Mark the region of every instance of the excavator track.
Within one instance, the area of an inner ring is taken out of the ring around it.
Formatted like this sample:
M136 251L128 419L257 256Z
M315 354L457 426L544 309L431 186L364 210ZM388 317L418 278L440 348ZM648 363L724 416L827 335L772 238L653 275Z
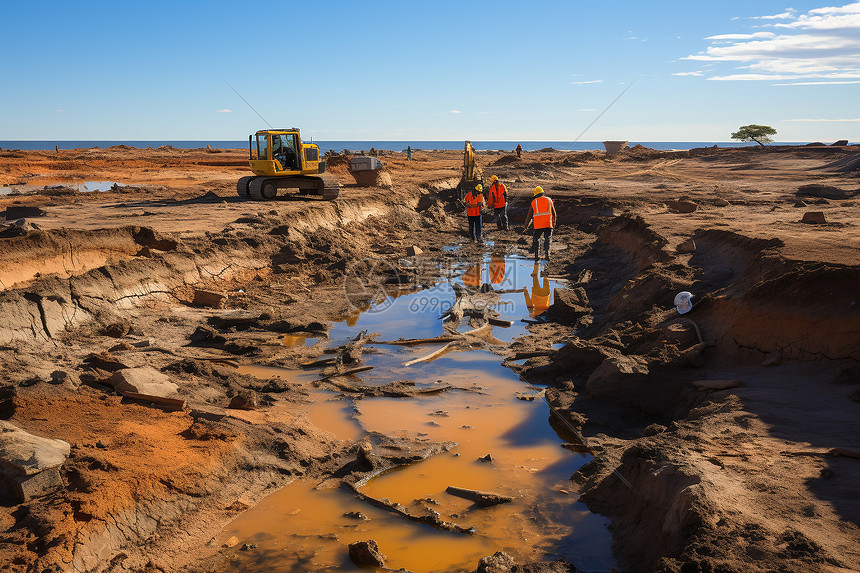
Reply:
M278 189L298 189L298 197L318 197L324 200L334 200L339 196L340 184L335 178L324 174L316 176L258 177L242 177L237 183L237 193L241 197L258 201L274 200L278 193Z

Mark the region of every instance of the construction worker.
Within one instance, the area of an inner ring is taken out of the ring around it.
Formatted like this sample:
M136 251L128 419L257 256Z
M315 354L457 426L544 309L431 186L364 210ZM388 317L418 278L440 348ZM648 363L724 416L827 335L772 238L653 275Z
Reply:
M497 176L493 175L491 178L491 184L489 190L489 206L494 209L497 227L498 230L509 230L509 226L507 214L507 193L506 186L498 180Z
M476 242L482 242L482 210L484 203L483 188L481 184L477 184L476 187L465 196L464 200L466 207L466 212L468 219L470 239Z
M529 224L533 224L534 231L533 238L533 249L536 263L539 259L539 254L540 238L544 237L544 255L546 260L550 261L550 244L552 233L557 221L557 214L552 200L544 195L542 187L538 186L534 190L534 197L527 215L524 231L528 228Z
M549 308L551 300L551 290L548 277L543 276L543 285L540 281L540 268L536 262L532 273L533 285L531 297L526 286L522 288L529 313L531 317L535 317L543 313Z

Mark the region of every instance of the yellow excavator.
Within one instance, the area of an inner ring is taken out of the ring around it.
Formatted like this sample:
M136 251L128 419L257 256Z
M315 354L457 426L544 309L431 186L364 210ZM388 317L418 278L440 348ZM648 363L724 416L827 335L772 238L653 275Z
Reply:
M261 130L249 137L250 168L255 175L240 178L237 183L237 191L240 197L261 201L275 199L280 189L295 189L300 196L320 197L325 200L333 200L339 196L340 186L338 181L325 173L325 160L320 160L319 145L302 142L299 128L283 129Z
M464 160L462 176L458 186L458 199L463 202L465 195L474 189L478 183L483 184L482 174L477 165L475 151L471 144L467 139L464 146Z

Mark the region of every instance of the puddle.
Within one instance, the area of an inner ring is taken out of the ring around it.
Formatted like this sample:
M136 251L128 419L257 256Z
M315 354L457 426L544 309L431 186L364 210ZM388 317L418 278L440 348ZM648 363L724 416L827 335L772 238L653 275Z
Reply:
M316 491L308 483L294 482L235 520L222 533L223 540L235 535L243 543L257 544L257 549L231 554L231 564L245 571L271 571L360 570L349 561L346 546L353 541L374 539L388 559L385 567L420 572L474 570L480 557L504 550L521 562L566 558L582 571L608 571L613 566L607 520L592 513L570 493L570 475L591 458L562 449L561 444L572 439L550 426L550 413L541 391L524 383L493 354L482 350L451 352L431 362L405 366L405 362L433 351L442 345L401 346L380 344L368 347L363 360L375 369L361 374L363 384L379 384L406 379L423 388L442 383L455 387L447 392L410 398L366 398L352 402L325 395L305 414L312 423L345 439L355 439L367 431L431 442L455 441L455 449L377 477L362 488L364 494L409 506L414 500L427 499L444 520L477 530L474 535L444 532L417 524L358 500L354 494L342 489ZM514 321L512 328L493 327L493 335L506 342L527 331L521 319L536 316L551 304L556 281L543 276L544 266L527 259L489 255L452 266L455 272L429 289L389 298L332 326L329 344L338 345L364 330L381 333L380 340L433 337L443 334L441 315L455 301L453 283L476 287L486 284L504 292L497 307L502 319ZM469 501L445 493L448 486L485 491L512 497L513 502L479 510ZM300 380L309 373L281 371L282 378ZM363 512L370 521L357 521L343 515L351 511ZM271 376L271 369L255 368L256 375ZM478 461L489 453L491 462Z
M79 192L103 192L110 191L114 185L121 185L117 182L113 181L86 181L78 183L62 183L46 185L13 185L0 187L0 196L12 194L23 194L46 190L69 188L73 189Z

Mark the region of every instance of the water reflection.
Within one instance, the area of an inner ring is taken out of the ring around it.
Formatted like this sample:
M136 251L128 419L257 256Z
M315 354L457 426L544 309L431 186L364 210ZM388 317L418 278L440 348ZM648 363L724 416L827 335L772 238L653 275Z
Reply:
M354 401L354 408L339 400L322 401L319 413L309 412L312 423L344 437L370 431L422 441L457 443L453 450L378 477L362 488L363 493L407 505L418 499L433 498L433 507L445 520L477 528L477 535L467 536L438 531L403 519L361 502L343 490L312 491L304 482L288 486L236 520L224 533L260 545L256 552L237 552L235 565L246 571L273 571L358 570L345 557L347 543L374 538L389 558L387 566L418 572L472 570L480 557L502 550L521 560L543 560L563 556L585 570L607 570L612 567L605 519L591 513L569 493L569 475L590 458L561 448L568 438L552 429L548 405L541 396L531 401L517 400L516 395L532 391L493 354L485 351L451 352L431 362L406 367L402 364L435 348L378 345L365 355L365 363L375 368L361 375L363 384L378 384L398 380L412 380L419 388L443 383L456 389L439 394L407 398L366 398ZM382 333L380 340L432 337L443 334L441 316L455 298L454 283L476 290L488 282L499 294L501 318L515 321L513 328L493 328L493 336L506 341L526 332L520 318L539 315L551 305L554 282L546 276L545 267L519 257L506 257L498 253L452 265L446 279L420 292L392 294L363 312L356 310L328 332L333 345L354 337L361 329ZM444 493L449 485L513 496L513 503L478 510L468 501ZM371 520L356 522L343 516L346 511L361 511ZM490 453L492 463L476 461Z
M532 287L531 296L525 285L522 290L524 295L527 308L531 317L535 317L541 314L547 310L551 304L551 298L552 292L550 286L550 281L546 275L543 276L543 281L541 284L541 269L538 263L535 263L531 272L532 280Z

